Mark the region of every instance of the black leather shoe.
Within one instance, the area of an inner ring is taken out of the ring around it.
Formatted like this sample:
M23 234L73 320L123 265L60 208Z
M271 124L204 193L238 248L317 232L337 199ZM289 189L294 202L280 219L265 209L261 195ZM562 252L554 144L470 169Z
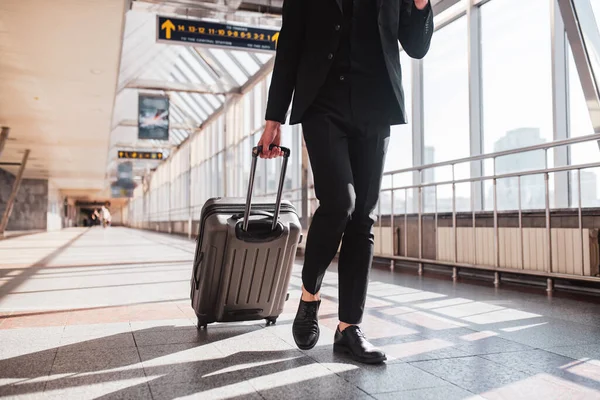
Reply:
M369 364L376 364L381 363L387 359L386 355L367 341L364 335L358 326L350 326L340 333L339 326L336 330L333 348L335 353L348 354L356 361Z
M298 311L293 323L292 332L296 345L302 350L308 350L313 348L316 344L319 338L320 333L317 314L321 301L306 302L302 300L300 300Z

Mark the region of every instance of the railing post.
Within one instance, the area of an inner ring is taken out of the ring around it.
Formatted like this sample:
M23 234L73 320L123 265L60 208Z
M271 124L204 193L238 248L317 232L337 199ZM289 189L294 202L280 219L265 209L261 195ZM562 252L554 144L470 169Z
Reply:
M585 275L585 268L584 245L583 225L582 220L582 201L581 178L581 169L577 169L578 191L578 217L579 235L581 243L580 242L581 260L581 276Z
M524 269L524 239L523 232L522 203L521 196L522 198L521 189L521 176L517 176L518 188L518 208L519 208L518 212L519 234L520 256L520 265L521 269Z
M547 261L548 259L547 270L548 273L552 273L552 245L551 224L550 205L549 182L549 174L547 171L544 175L545 181L545 207L546 229L546 234L547 238L546 247Z
M394 180L394 176L392 173L391 178L391 199L390 222L390 242L391 246L390 251L392 256L396 256L395 245L396 242L395 237L395 193ZM390 269L393 270L395 265L394 259L391 257L390 264Z
M477 250L476 252L477 246L476 224L475 206L475 202L472 193L471 197L472 219L472 233L473 237L472 241L473 249L473 258L472 263L473 265L477 264ZM480 185L484 182L480 181Z
M423 203L423 187L419 185L418 192L419 199L418 204L418 254L419 260L422 260L423 256L422 235L423 234L422 229L422 225Z
M455 172L455 166L456 165L452 164L452 210L453 232L453 237L454 243L453 241L454 251L454 262L457 263L458 261L458 254L457 231L457 223L456 200L456 195Z
M493 210L494 230L494 234L495 266L498 267L500 266L499 253L499 230L498 215L497 192L497 180L494 176L493 181L493 200L494 206Z

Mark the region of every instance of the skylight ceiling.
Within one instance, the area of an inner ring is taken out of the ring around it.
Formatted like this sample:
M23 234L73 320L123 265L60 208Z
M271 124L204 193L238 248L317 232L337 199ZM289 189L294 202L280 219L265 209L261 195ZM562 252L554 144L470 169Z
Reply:
M120 148L143 149L149 148L164 151L167 156L170 149L181 144L210 117L221 109L228 93L239 93L242 87L270 61L275 54L259 53L217 48L199 47L157 43L156 38L157 13L147 10L134 10L127 13L116 101L114 108L108 171L109 176L116 167L117 153ZM170 129L168 142L153 140L137 140L138 97L139 93L148 94L167 94L170 99Z

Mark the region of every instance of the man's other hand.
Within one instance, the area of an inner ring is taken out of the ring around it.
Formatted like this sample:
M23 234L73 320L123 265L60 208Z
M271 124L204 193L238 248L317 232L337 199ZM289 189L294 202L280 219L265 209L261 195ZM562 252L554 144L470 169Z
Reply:
M415 5L417 9L422 10L426 7L429 1L430 0L414 0Z
M259 157L264 158L275 158L283 155L282 151L279 147L281 143L281 124L276 121L266 121L266 125L258 145L262 147L262 151L259 155ZM268 149L272 143L277 146L270 150Z

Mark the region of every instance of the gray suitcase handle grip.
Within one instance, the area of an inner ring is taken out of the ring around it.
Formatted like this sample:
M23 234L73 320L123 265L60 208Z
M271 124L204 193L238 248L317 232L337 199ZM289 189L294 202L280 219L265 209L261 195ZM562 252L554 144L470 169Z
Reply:
M243 226L244 231L248 230L249 219L251 208L251 204L254 184L257 162L258 156L262 151L262 146L255 146L252 151L252 163L245 208ZM287 148L271 144L269 148L279 147L284 152L282 166L278 188L277 195L273 217L272 230L275 230L277 226L279 214L281 206L282 195L285 177L287 169L288 161L290 154L290 150Z

